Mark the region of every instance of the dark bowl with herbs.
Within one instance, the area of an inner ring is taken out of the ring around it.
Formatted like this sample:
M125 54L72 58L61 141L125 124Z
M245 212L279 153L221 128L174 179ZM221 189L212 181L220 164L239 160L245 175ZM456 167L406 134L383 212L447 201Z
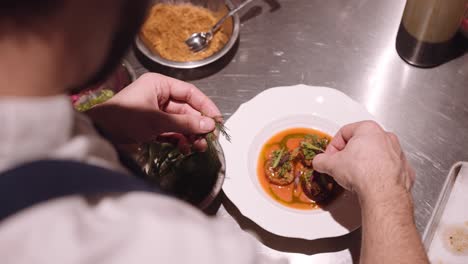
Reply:
M227 134L222 122L215 118L217 128L215 132L210 133L204 136L207 142L207 149L203 152L193 151L187 154L182 153L178 148L176 144L165 142L156 141L151 143L142 144L139 149L137 161L142 167L144 172L143 177L146 181L158 188L203 210L207 208L213 202L220 192L225 178L225 161L223 152L218 140L218 136L225 136L229 141L229 135Z

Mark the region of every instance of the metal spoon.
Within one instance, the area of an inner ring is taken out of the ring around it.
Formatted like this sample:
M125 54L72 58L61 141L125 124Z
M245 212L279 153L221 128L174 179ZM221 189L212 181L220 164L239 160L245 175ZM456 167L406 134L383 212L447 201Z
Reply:
M207 32L201 32L192 34L185 42L188 46L193 52L197 52L201 51L206 48L213 37L214 33L220 28L227 18L235 14L236 13L248 4L254 0L247 0L231 11L223 17Z

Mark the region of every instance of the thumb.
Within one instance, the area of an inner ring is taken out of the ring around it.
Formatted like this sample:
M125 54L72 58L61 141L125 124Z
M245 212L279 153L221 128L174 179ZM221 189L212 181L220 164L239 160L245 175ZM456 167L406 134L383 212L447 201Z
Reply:
M172 132L179 133L187 135L194 134L196 135L201 134L205 134L211 132L215 129L215 121L211 118L203 116L186 114L170 114L162 112L159 118L157 126L158 126L160 131L165 132Z
M327 174L331 176L335 174L337 166L336 155L339 155L337 154L330 154L322 153L314 157L313 162L313 167L316 171Z

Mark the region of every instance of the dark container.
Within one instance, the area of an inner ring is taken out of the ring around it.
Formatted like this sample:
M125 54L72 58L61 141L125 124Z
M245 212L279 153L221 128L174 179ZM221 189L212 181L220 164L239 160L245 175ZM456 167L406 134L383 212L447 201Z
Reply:
M467 40L459 32L460 25L465 12L468 0L407 0L403 16L398 33L396 43L396 49L401 58L410 64L419 67L434 67L450 60L465 52Z

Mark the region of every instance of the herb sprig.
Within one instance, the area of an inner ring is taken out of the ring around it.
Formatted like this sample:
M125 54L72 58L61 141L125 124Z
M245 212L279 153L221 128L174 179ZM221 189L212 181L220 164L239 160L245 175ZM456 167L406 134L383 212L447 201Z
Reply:
M231 142L231 137L228 132L228 128L224 125L223 118L220 116L213 118L215 122L215 131L219 131L220 134L225 137L225 139L229 142ZM213 133L214 135L214 132L210 132Z
M284 147L278 150L273 151L272 155L273 159L272 168L277 168L282 158L284 151L285 153L285 149Z

